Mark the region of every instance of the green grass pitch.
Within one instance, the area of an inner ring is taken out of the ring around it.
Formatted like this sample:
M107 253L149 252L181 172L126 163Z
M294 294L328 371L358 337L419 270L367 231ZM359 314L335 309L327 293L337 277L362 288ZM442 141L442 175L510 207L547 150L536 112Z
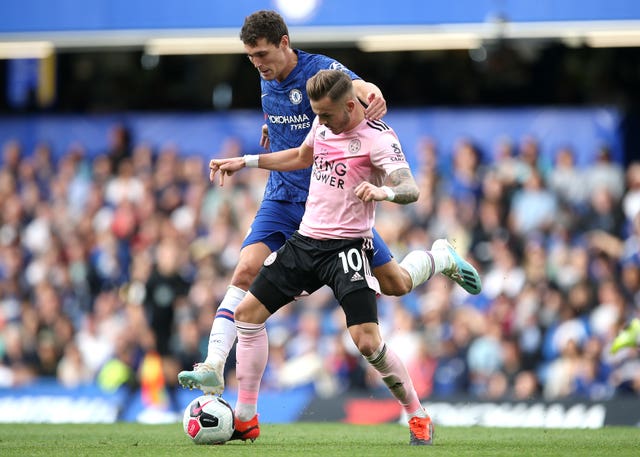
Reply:
M32 424L0 424L0 456L46 456L93 457L110 456L170 456L175 457L202 456L245 456L266 457L277 456L334 457L379 456L383 457L424 455L435 456L485 456L534 457L558 456L583 457L602 456L609 457L638 455L640 447L640 428L628 427L608 427L594 430L534 429L516 429L468 427L436 427L435 445L430 447L412 447L408 445L408 428L398 424L370 425L352 425L337 423L261 424L261 437L253 443L236 441L216 446L200 446L192 444L183 432L181 424L151 425L128 423L119 423L110 425L66 424L54 425Z

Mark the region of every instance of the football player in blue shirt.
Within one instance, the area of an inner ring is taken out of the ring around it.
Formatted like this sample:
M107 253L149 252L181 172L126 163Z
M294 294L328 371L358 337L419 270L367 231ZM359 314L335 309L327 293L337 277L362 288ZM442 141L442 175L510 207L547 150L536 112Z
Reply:
M306 93L306 81L322 69L340 69L351 77L358 97L366 107L365 115L369 121L382 123L381 119L387 112L385 100L378 86L363 80L353 72L332 58L291 48L287 25L279 14L273 11L257 11L246 18L240 34L249 59L261 76L261 100L266 122L262 129L261 146L276 151L297 147L303 143L315 116ZM298 228L304 211L309 187L311 168L284 172L270 171L262 202L248 234L243 242L238 264L235 269L228 289L217 311L211 331L207 357L203 363L196 364L193 371L181 371L178 376L180 384L185 387L201 389L204 393L221 394L224 388L223 370L226 359L236 339L234 312L267 257L282 246L287 238ZM451 278L471 294L478 294L482 288L477 270L460 257L445 239L437 240L430 251L424 250L411 252L399 263L395 261L384 241L375 232L374 245L373 272L380 284L382 292L387 295L404 295L436 273L441 272ZM246 155L247 166L257 166L258 155Z

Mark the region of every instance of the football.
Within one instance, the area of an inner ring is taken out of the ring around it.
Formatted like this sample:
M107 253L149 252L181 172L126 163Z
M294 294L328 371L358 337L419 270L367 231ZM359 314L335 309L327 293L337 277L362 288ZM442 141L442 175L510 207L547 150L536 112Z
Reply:
M202 395L191 401L184 411L183 420L183 427L185 432L194 443L199 444L223 444L231 438L234 430L234 414L233 409L226 400L219 396L207 395Z

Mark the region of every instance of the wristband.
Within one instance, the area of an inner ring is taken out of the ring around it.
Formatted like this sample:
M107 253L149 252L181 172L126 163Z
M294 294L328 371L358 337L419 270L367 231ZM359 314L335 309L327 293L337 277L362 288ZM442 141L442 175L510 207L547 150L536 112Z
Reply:
M259 154L254 154L256 155L244 155L243 157L245 164L246 167L254 168L258 168L259 167L258 162L259 164Z
M393 201L395 197L395 193L390 187L386 186L382 186L381 189L384 190L387 196L385 199L387 201Z

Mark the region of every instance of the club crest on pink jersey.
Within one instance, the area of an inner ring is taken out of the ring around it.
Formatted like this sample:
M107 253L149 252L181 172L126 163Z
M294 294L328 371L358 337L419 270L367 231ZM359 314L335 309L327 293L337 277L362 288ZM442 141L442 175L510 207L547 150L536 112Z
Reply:
M353 154L354 154L360 151L361 147L361 143L360 139L356 138L356 139L351 140L348 145L348 151Z
M264 264L264 266L268 266L272 264L273 264L277 257L277 252L273 252L265 259Z

